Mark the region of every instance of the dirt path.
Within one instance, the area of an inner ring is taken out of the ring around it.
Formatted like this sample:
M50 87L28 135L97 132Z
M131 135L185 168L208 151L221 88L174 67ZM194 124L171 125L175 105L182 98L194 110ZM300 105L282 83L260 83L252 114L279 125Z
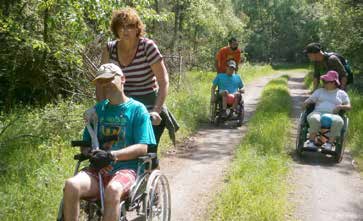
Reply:
M352 165L352 158L346 150L343 161L339 164L335 164L333 159L318 153L308 153L304 152L304 157L300 159L293 153L293 158L292 184L295 188L290 197L292 202L296 205L295 214L293 215L294 219L304 221L363 221L363 184L362 179ZM302 102L308 95L308 91L303 88L303 74L295 74L290 78L289 83L290 93L293 99L294 107L293 116L297 126L299 115L301 111Z
M178 146L176 152L164 158L161 162L162 171L166 174L169 180L172 194L172 221L179 221L207 220L205 213L213 196L223 182L224 175L232 157L233 157L235 148L239 144L246 129L246 122L245 125L239 128L232 127L227 125L222 128L212 128L208 125L204 125L200 131L182 146ZM246 93L244 97L246 113L245 122L249 119L256 107L263 88L273 77L266 77L258 80L247 85L246 89Z

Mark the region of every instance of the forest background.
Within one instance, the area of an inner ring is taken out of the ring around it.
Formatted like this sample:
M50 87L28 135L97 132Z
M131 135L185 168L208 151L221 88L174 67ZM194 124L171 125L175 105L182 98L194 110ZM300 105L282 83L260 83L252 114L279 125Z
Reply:
M101 36L106 41L113 38L109 29L109 21L113 9L129 6L136 8L146 25L147 37L154 39L165 56L175 55L182 56L184 70L198 69L203 70L212 70L216 51L227 44L227 39L232 36L236 36L245 52L246 60L250 62L275 63L281 62L294 63L308 63L302 51L306 44L312 42L321 42L325 50L338 52L348 58L356 73L363 71L363 61L361 53L363 49L363 4L361 0L229 0L222 1L214 0L128 0L121 1L81 0L74 1L64 0L17 0L9 1L0 0L0 109L7 112L20 104L43 105L55 100L70 97L80 100L94 96L93 88L89 84L89 71L85 67L82 57L90 43Z

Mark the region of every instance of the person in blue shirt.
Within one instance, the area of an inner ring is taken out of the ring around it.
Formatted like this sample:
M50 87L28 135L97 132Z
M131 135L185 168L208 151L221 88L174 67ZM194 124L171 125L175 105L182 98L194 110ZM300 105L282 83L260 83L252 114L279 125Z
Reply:
M90 167L84 169L74 176L66 180L64 191L64 210L65 220L78 220L79 208L80 199L85 199L99 198L98 171L102 173L104 189L104 197L105 203L103 220L117 220L120 215L120 199L127 194L136 179L137 161L138 156L147 155L147 148L156 144L149 113L143 104L128 97L124 93L124 89L125 77L119 67L113 64L109 63L101 65L94 80L97 84L102 86L104 90L106 99L96 104L94 108L98 119L98 129L97 133L100 141L106 136L117 135L118 140L106 143L100 143L101 149L91 152ZM87 141L91 140L89 132L86 128L83 135L83 139Z
M236 108L242 96L241 94L244 93L244 84L240 76L237 74L235 72L237 66L235 60L229 60L227 63L226 73L221 73L216 76L213 82L211 89L211 101L213 104L216 100L215 91L218 86L219 94L222 98L222 117L226 117L226 113L227 105L232 105L232 111L236 112Z

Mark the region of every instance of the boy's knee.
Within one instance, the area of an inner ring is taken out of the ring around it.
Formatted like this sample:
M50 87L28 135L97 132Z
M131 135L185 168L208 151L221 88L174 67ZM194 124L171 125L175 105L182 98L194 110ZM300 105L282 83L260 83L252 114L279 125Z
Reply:
M71 177L73 178L69 178L65 181L64 190L64 194L70 194L78 196L80 193L80 185L75 178Z
M116 182L112 182L106 187L105 192L105 199L106 203L118 203L120 200L123 193L123 188L121 184Z

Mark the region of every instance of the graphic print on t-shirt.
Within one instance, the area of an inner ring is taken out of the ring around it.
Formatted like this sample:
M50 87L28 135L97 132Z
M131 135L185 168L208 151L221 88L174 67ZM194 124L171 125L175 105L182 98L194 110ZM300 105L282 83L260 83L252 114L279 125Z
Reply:
M112 116L101 117L100 122L100 129L102 137L104 137L116 135L118 136L118 140L116 144L117 147L124 147L125 145L125 135L126 137L125 130L127 122L127 118L122 115L118 116L120 117ZM114 143L113 141L111 145L115 144Z

